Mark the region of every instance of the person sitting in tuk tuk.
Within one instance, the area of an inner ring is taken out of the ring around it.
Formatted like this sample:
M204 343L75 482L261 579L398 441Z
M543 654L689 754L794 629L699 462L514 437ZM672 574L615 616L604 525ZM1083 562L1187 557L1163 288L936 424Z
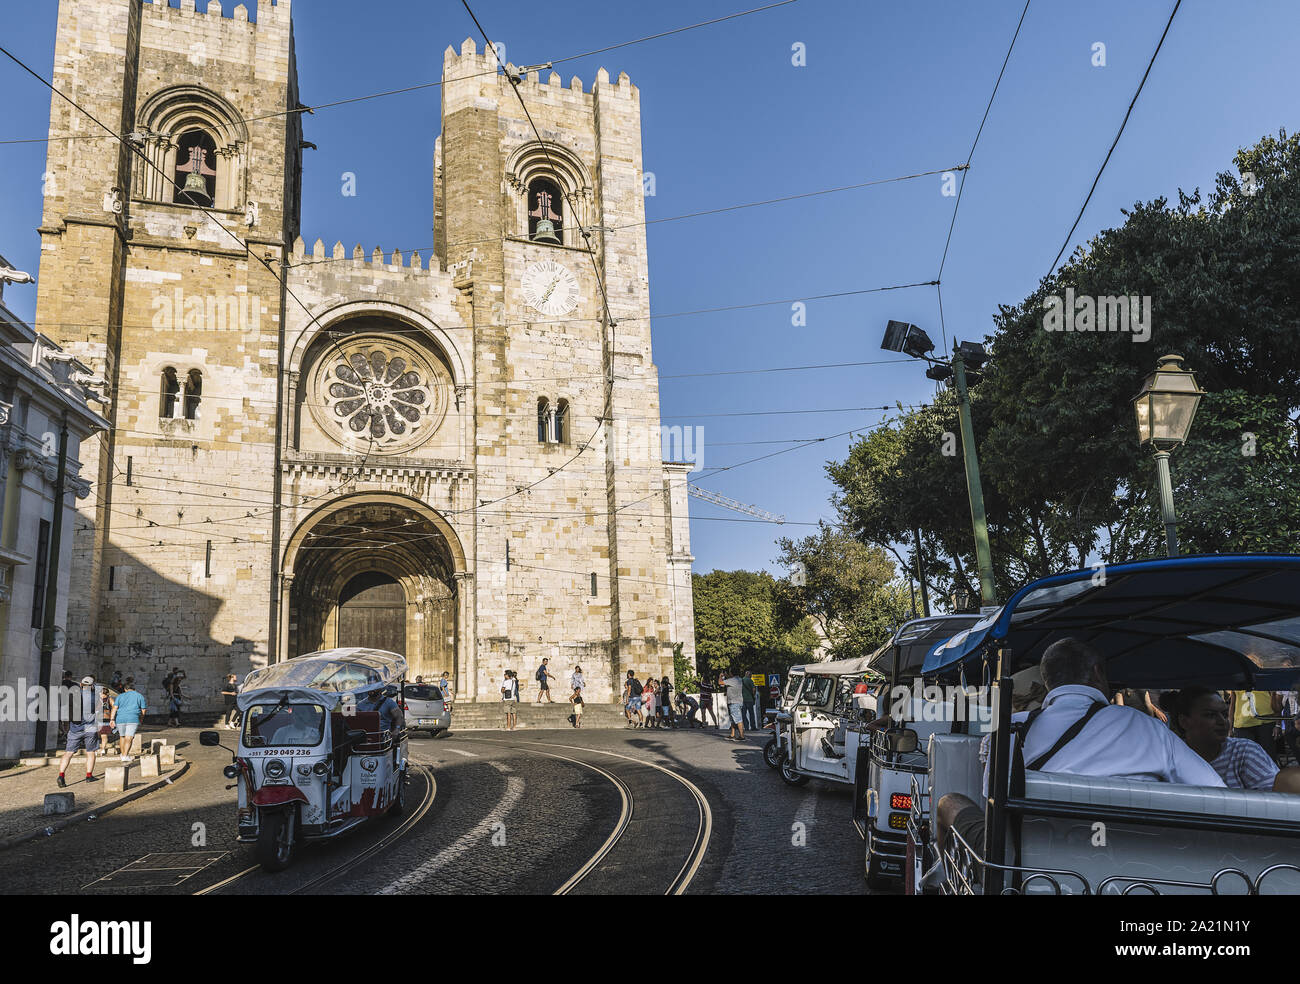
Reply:
M1011 737L1011 747L1022 743L1025 770L1217 787L1226 785L1211 765L1161 722L1137 709L1109 703L1110 688L1103 655L1077 639L1066 636L1046 648L1039 663L1043 683L1048 691L1040 710L1012 714L1012 723L1022 725ZM982 849L984 834L984 808L962 794L950 793L940 798L934 810L940 850L945 847L947 830L956 829L971 848ZM989 735L984 737L980 755L985 764L984 785L987 792Z
M1231 736L1231 716L1227 703L1219 692L1200 686L1190 686L1178 691L1170 691L1162 695L1162 703L1174 729L1192 749L1210 764L1230 788L1285 792L1295 791L1300 783L1300 766L1281 769L1263 747L1252 739Z

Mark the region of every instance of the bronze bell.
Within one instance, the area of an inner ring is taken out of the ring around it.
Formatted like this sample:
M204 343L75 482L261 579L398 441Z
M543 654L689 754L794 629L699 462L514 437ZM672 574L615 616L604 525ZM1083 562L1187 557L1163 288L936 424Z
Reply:
M538 220L538 222L532 238L536 241L545 242L560 245L561 241L556 234L552 221L545 219Z
M188 194L195 193L207 198L207 190L206 181L203 175L193 171L187 174L183 191Z

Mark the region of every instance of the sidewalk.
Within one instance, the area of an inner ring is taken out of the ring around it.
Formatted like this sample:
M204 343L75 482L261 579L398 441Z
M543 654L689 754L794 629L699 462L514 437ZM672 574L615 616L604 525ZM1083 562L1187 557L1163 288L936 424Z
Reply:
M139 753L132 762L125 792L108 792L105 788L104 769L122 764L117 756L96 755L94 770L97 782L85 782L85 753L79 753L73 757L65 775L67 786L61 790L57 785L58 766L61 756L27 758L20 764L0 771L0 851L34 838L50 835L74 823L98 817L124 804L168 785L188 770L189 764L185 754L196 741L195 731L147 727L137 737L137 747L158 738L177 745L176 765L161 767L159 778L141 778ZM72 814L44 815L44 798L47 793L72 793L76 799Z

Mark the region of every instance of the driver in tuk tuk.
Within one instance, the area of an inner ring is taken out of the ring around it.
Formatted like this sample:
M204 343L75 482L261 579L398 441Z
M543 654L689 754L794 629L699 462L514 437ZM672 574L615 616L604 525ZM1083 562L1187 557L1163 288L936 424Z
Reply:
M368 692L359 699L356 706L357 711L363 712L376 711L380 720L381 730L389 731L393 739L393 755L395 765L398 757L398 734L404 726L404 716L398 703L387 692L387 687Z
M1042 680L1047 692L1040 710L1012 714L1012 723L1023 725L1011 738L1013 750L1017 741L1023 744L1024 768L1030 770L1215 787L1226 785L1214 768L1160 721L1134 708L1109 703L1110 688L1103 655L1075 638L1066 637L1047 647L1039 663ZM947 831L955 828L970 847L983 850L985 808L962 794L948 793L935 806L939 849L945 849ZM989 735L984 737L979 755L984 762L984 788L987 796Z

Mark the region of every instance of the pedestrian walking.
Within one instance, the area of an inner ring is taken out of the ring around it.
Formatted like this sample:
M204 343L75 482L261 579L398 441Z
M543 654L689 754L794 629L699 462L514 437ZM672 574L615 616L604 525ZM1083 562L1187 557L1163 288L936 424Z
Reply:
M539 687L537 701L538 704L542 703L542 698L544 693L547 702L553 703L549 687L549 680L555 679L548 666L549 658L543 658L541 664L536 671L535 676Z
M572 717L574 729L581 728L582 716L584 708L584 701L582 695L581 688L575 688L570 696L570 700L573 711Z
M110 679L109 688L117 693L121 693L124 688L122 670L114 670Z
M438 682L439 689L443 696L444 704L447 710L450 714L454 698L454 687L447 671L443 671Z
M169 715L168 720L168 727L180 727L180 713L184 697L182 683L186 675L180 668L174 668L171 674L164 678L164 688L167 694Z
M119 747L120 757L124 760L130 760L133 743L147 706L144 696L134 688L134 677L127 677L123 685L124 689L114 701L110 720L120 736Z
M675 727L676 723L673 702L671 697L674 688L668 677L664 676L660 682L659 699L660 714L666 721L669 727Z
M576 666L571 676L570 683L570 687L575 690L581 691L585 689L585 679L582 670L580 666Z
M655 707L656 699L654 678L650 677L642 686L642 713L644 717L644 724L646 728L657 727L657 720L655 716Z
M737 674L732 672L732 675L724 678L719 676L720 691L725 691L726 700L731 720L731 724L728 736L729 740L744 740L743 709L743 679Z
M224 725L226 729L233 729L237 727L239 714L237 704L237 698L240 687L235 673L229 673L221 691L225 706Z
M515 730L517 722L517 710L519 699L518 681L514 671L506 669L501 688L502 700L505 712L505 726L507 730Z
M756 688L750 673L745 673L742 678L743 690L743 724L753 730L757 730L756 709Z
M628 727L640 727L642 723L641 708L643 687L635 677L634 671L628 669L623 696L625 707L625 716L628 721Z
M81 678L79 692L75 695L64 752L61 760L57 781L58 788L66 787L65 772L75 752L84 748L87 757L86 768L86 782L99 781L93 774L95 755L99 748L99 722L101 718L102 695L92 675Z
M705 719L710 720L714 729L718 728L718 721L714 712L713 701L713 692L708 682L700 680L700 697L699 704L701 727L705 727Z

